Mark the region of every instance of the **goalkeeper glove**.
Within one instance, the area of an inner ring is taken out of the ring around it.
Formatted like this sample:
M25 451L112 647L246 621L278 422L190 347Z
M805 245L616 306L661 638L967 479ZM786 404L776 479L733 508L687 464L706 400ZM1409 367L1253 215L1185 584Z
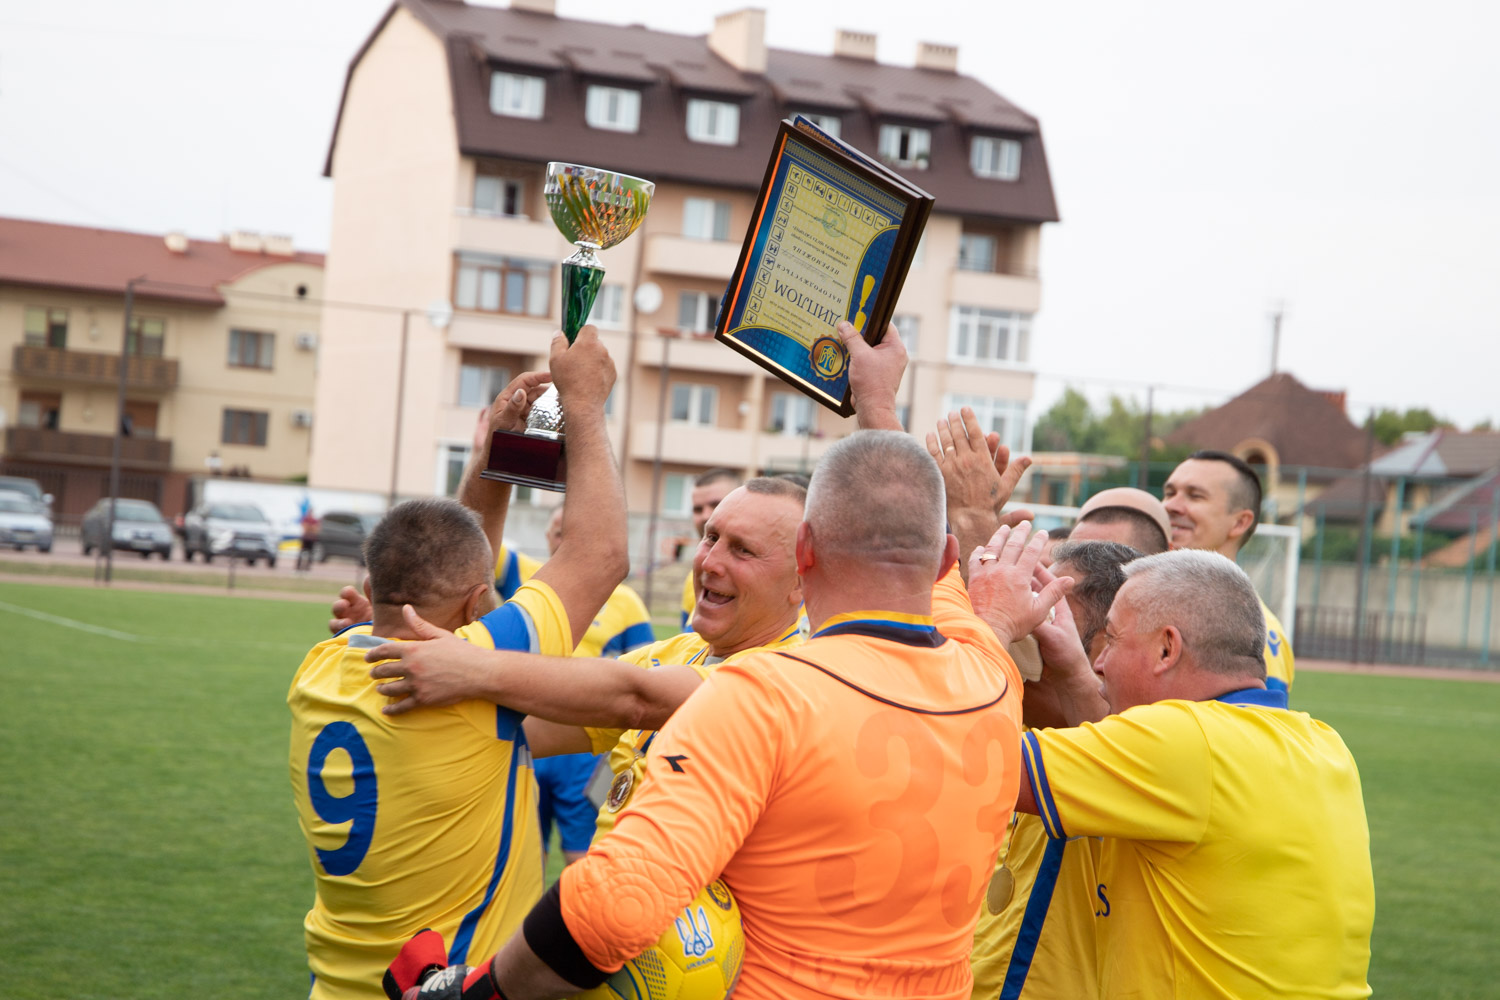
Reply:
M490 974L489 962L475 969L463 964L446 966L446 952L441 936L429 929L417 934L404 945L385 973L382 985L387 996L393 1000L505 1000Z

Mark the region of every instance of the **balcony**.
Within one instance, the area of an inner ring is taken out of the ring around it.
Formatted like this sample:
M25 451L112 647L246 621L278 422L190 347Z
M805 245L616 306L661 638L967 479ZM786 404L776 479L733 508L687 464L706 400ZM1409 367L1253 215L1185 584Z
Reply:
M668 352L669 367L675 371L689 370L747 376L756 375L763 371L753 362L714 339L712 332L686 332L672 339ZM660 368L664 339L659 334L642 334L638 342L636 361L638 365Z
M665 426L662 438L662 459L668 463L706 466L733 465L750 460L753 453L753 431L670 422ZM641 421L636 424L631 436L631 458L651 462L655 454L657 423L653 421Z
M111 461L114 438L110 435L69 432L13 426L5 430L5 454L8 459L89 466L108 466ZM171 466L172 444L170 440L125 437L122 441L121 464L123 468L166 472Z
M645 272L690 277L725 282L729 280L738 261L742 245L738 242L700 239L665 233L658 233L647 236L644 266Z
M1033 313L1040 308L1040 281L1035 277L954 269L951 273L950 301L957 304Z
M550 219L534 220L517 216L505 216L476 213L466 207L456 210L453 220L452 245L456 250L495 254L509 257L559 261L565 258L574 250Z
M119 382L119 354L22 345L15 346L13 358L14 377L113 386ZM131 356L127 359L126 376L128 387L153 391L166 392L177 386L179 363L174 359Z

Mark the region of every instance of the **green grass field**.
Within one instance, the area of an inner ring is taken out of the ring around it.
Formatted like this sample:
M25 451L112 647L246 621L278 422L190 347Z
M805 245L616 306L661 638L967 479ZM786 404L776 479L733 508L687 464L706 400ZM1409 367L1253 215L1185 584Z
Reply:
M285 691L293 670L324 628L322 605L253 599L0 584L0 617L6 648L0 671L7 699L0 745L9 763L0 785L0 995L9 998L284 998L302 995L308 978L301 949L301 919L310 901L311 881L288 790ZM1377 996L1423 998L1495 997L1500 991L1494 960L1500 917L1490 904L1500 893L1493 790L1500 781L1500 685L1304 673L1297 678L1294 702L1340 729L1361 764L1372 833L1379 905L1371 980Z

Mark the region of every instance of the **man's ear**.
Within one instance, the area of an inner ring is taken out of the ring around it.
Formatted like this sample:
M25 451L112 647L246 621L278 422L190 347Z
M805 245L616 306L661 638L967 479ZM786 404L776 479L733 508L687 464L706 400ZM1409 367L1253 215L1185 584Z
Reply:
M1160 643L1158 658L1152 669L1153 675L1159 677L1175 668L1182 661L1184 650L1184 642L1182 634L1176 626L1165 626L1158 634Z
M1242 540L1245 535L1256 522L1256 513L1247 508L1236 513L1235 517L1228 534L1229 538L1237 541Z
M373 600L370 576L366 573L362 585L362 591L367 601L373 606Z
M795 555L797 572L801 575L805 575L815 564L812 530L808 522L802 521L798 526L795 544Z
M463 625L476 621L493 609L495 605L492 597L494 587L488 582L477 584L466 595L463 606Z
M955 535L950 533L945 536L945 542L936 577L937 581L943 579L959 560L959 542Z

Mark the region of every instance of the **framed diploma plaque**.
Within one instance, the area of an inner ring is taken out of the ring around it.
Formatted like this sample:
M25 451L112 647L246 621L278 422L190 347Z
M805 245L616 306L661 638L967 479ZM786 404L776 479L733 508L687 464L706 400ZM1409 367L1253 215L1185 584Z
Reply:
M934 198L881 164L800 117L781 123L741 254L719 313L715 337L840 415L853 415L847 354L834 326L847 318L872 345L879 342L889 324Z

